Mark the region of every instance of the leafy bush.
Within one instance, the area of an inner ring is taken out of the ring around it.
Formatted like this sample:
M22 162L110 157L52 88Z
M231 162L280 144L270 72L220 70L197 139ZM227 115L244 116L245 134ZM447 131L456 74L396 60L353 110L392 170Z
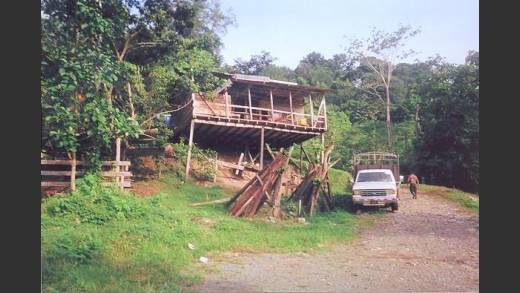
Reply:
M104 242L100 239L99 234L90 233L86 234L77 232L74 230L67 230L63 233L60 233L56 239L50 243L47 255L47 260L51 262L57 260L67 260L82 263L87 263L102 252L104 248Z
M102 187L100 178L92 174L88 174L83 178L78 181L78 189L69 195L49 199L46 204L48 214L53 217L62 216L69 216L82 222L100 225L115 219L127 219L141 217L147 213L144 204L137 198L115 187Z
M283 198L281 202L282 210L283 210L285 215L292 216L297 216L298 208L298 204L291 200L286 199L288 198Z

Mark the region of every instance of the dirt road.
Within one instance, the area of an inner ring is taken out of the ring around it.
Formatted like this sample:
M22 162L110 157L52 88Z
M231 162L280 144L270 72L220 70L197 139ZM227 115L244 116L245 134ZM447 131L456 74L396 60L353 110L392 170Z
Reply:
M397 292L410 291L419 292L478 291L479 283L479 243L478 216L463 210L456 205L434 194L420 194L417 200L412 200L409 192L403 189L399 211L384 216L382 221L362 232L359 238L351 244L339 246L327 251L310 255L301 253L289 254L233 254L223 263L218 263L216 272L209 274L203 283L193 290L200 292Z

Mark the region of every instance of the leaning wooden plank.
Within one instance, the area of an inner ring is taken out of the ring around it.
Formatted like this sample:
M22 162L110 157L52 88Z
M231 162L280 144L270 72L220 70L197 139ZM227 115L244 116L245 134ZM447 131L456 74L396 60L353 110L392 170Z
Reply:
M220 166L232 169L237 169L242 171L246 168L242 165L239 165L227 162L222 161L218 161L217 165L218 164Z
M226 197L226 198L214 200L213 201L203 202L198 203L190 204L190 206L200 206L213 204L222 203L229 201L230 197Z
M275 157L275 156L273 152L268 144L265 144L266 148L268 151L268 152L274 161Z
M227 205L228 206L230 205L244 192L256 181L256 178L253 178L237 192L235 194L229 201Z
M241 153L239 158L238 163L237 165L240 166L242 165L242 161L244 156L244 153ZM235 172L235 175L239 175L240 170L238 168Z

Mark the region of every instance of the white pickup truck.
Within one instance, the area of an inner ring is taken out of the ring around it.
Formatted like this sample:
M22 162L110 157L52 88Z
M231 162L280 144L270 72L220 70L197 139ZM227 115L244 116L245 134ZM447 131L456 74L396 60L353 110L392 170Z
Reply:
M397 155L386 153L364 153L355 155L353 161L355 180L352 186L352 201L356 210L361 206L370 206L389 207L394 211L398 211L399 189L400 185L399 164L399 159Z

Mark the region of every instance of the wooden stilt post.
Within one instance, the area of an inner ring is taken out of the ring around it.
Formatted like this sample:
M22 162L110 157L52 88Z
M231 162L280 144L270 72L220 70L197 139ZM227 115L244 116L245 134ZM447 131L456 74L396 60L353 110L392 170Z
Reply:
M248 86L248 99L249 109L250 117L251 121L253 119L252 108L251 94L250 90L250 86Z
M303 156L303 143L300 143L300 158L299 165L300 173L302 176L303 172L302 166Z
M309 101L310 107L311 123L311 127L314 127L314 115L313 104L312 97L309 93Z
M323 133L322 132L321 137L322 150L321 153L321 164L324 164L325 160L324 156L325 148L325 134Z
M116 163L116 167L115 169L118 174L121 170L120 166L121 156L121 138L119 137L117 138L116 139L116 157L115 159ZM116 183L117 181L121 189L125 188L124 187L124 177L122 176L116 176Z
M241 174L242 177L242 173L240 173L240 169L239 169L242 164L242 161L244 157L244 153L241 153L237 164L237 168L235 172L236 176L237 175Z
M214 169L214 173L213 182L215 183L217 180L218 162L218 154L217 152L215 156Z
M325 130L327 130L328 125L327 120L327 116L326 105L325 96L323 96L323 102L324 118L324 122Z
M226 117L229 118L229 97L227 89L225 92L225 109Z
M71 190L74 191L76 190L75 180L76 176L76 154L74 151L72 154L71 171L70 182Z
M272 89L270 89L270 98L271 114L271 121L274 121L274 109L273 96Z
M260 170L264 169L263 168L263 164L264 152L264 129L262 126L261 130L260 143L260 162L259 160Z
M190 127L189 141L187 159L186 163L185 176L185 182L188 180L189 176L190 164L192 147L193 141L194 129L195 123L193 119L192 119Z
M291 120L291 121L294 126L294 114L293 110L292 95L291 91L289 91L289 100L290 104Z

